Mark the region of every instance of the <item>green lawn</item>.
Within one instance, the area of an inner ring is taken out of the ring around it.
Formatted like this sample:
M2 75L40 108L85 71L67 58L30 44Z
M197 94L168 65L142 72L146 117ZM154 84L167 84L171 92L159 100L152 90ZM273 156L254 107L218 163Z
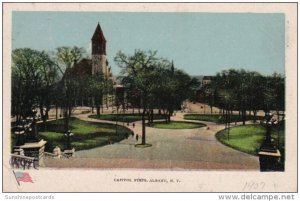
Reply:
M212 122L219 123L223 123L227 120L220 114L185 114L184 117L184 119L191 120L207 121ZM241 121L242 121L241 117L238 116L240 115L231 115L231 117L230 122ZM249 117L248 115L246 118L246 120L253 120L254 118L253 116ZM259 120L260 120L264 117L256 117L258 121Z
M245 125L241 126L238 126L230 128L229 137L229 142L228 139L228 130L223 130L217 133L216 136L217 139L224 144L233 148L253 155L257 155L259 149L262 143L265 138L266 128L262 125ZM272 137L274 140L274 145L278 147L284 159L285 151L284 146L285 142L284 131L284 123L280 123L282 124L277 127L273 128L272 133ZM278 145L278 140L277 142L278 134L278 130L279 132L279 148Z
M117 142L122 140L126 138L132 132L128 128L118 125L117 134L116 133L116 125L112 124L99 123L82 121L75 118L71 118L70 123L70 131L75 134L71 138L71 146L78 150L88 149L109 144L111 140L111 142ZM41 131L41 127L39 132L40 138L41 138L47 141L46 147L46 151L52 152L54 147L58 146L63 149L66 147L66 138L64 134L64 129L63 120L53 121L47 122L46 129L45 131Z
M160 122L154 122L152 126L151 127L163 129L189 129L198 128L206 126L206 125L200 123L177 121L171 121L170 123Z
M133 122L142 120L142 115L140 114L101 114L99 118L97 115L91 115L88 117L93 118L104 120L115 121L117 121L115 120L122 122ZM164 119L165 117L163 115L155 114L154 113L153 119ZM146 118L147 120L147 115Z

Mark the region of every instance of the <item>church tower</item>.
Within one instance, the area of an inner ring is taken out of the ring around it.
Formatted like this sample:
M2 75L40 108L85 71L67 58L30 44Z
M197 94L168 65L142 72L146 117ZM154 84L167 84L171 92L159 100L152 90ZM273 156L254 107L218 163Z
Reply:
M94 33L91 40L92 40L92 74L96 73L97 72L101 72L105 75L107 76L108 74L108 63L106 55L106 40L103 33L99 23L98 24Z

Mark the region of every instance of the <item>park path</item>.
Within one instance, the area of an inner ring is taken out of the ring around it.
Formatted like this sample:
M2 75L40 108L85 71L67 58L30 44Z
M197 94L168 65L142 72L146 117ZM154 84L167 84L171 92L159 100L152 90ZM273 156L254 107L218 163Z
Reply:
M117 143L87 150L77 151L75 158L67 159L47 159L45 162L46 167L51 167L62 168L69 167L92 168L129 168L172 169L203 169L212 170L216 169L237 170L259 170L259 161L257 157L235 150L220 143L215 137L215 133L220 130L224 129L224 125L216 124L212 122L193 121L203 123L207 125L206 127L191 129L161 129L146 127L146 142L152 144L152 147L146 148L136 148L134 145L142 141L137 142L134 136ZM87 121L109 123L115 124L115 122L89 118L87 114L80 114L75 116L82 120ZM141 137L142 126L141 121L136 121L134 129L131 123L129 126L125 125ZM178 112L171 120L186 121L182 118L185 113ZM119 126L124 124L122 122L118 122Z

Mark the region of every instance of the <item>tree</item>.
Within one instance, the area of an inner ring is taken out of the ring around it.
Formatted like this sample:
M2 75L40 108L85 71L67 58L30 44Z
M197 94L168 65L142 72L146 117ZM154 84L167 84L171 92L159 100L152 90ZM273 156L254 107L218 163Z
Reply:
M209 86L211 91L213 91L214 95L214 104L219 108L223 109L223 115L224 115L229 102L230 104L230 110L234 110L238 111L242 118L243 124L245 124L247 111L249 111L249 117L252 111L254 115L254 122L256 119L256 114L258 110L263 110L267 112L271 110L276 110L279 115L279 111L284 111L284 77L278 74L274 74L271 76L263 76L257 72L251 71L229 69L216 74L212 82ZM224 93L226 94L230 94L230 100L226 101L222 98Z
M69 129L69 119L72 113L73 108L75 104L74 104L78 95L79 88L78 81L72 76L70 72L70 68L80 60L82 56L83 52L83 48L79 48L75 46L73 47L61 47L57 48L57 58L58 62L64 66L65 70L64 74L63 72L63 77L59 86L60 86L60 94L62 102L61 101L61 106L63 110L64 119L65 121L65 127L66 133Z
M89 96L93 98L96 108L96 112L99 117L100 115L100 106L102 105L103 91L107 85L105 84L106 82L104 75L102 73L98 72L93 75L88 77L88 81L85 83L89 84L86 86L88 91L89 91Z
M73 66L75 64L81 59L84 52L84 49L82 48L76 47L78 46L75 46L71 47L58 47L57 50L57 54L56 52L58 62L66 66L65 67L65 68L69 68Z
M132 105L135 106L139 105L142 109L142 144L146 144L145 123L145 117L147 112L148 119L148 123L152 123L154 111L155 108L163 109L166 119L166 123L170 122L170 118L175 109L179 109L182 101L192 96L194 91L199 85L196 79L193 79L187 74L181 70L175 69L173 63L165 59L157 58L155 51L146 51L136 50L133 56L128 56L121 52L119 52L115 58L116 62L121 69L122 76L120 77L124 86L127 91L129 96L128 100L132 101Z
M140 93L141 105L143 111L142 114L142 144L145 146L146 142L145 119L146 111L149 110L150 102L150 97L154 87L156 78L155 70L157 63L158 58L156 56L156 51L149 51L147 52L139 50L135 50L134 54L132 56L126 55L120 51L117 54L114 59L117 64L121 69L121 73L123 76L122 82L126 88L129 85L134 85L139 92Z
M21 48L13 51L12 56L13 65L12 68L12 112L17 115L17 121L19 121L21 116L24 118L28 116L32 111L33 108L37 106L40 108L40 113L43 121L45 122L48 117L48 112L50 109L51 102L53 102L53 90L54 86L57 81L58 77L58 69L54 62L44 51L40 51L34 50L27 48Z
M277 115L279 116L279 111L284 111L285 107L285 81L283 76L279 74L275 73L271 76L267 76L265 79L264 90L264 109L265 111L276 110Z
M190 98L194 95L194 91L198 88L200 83L194 78L192 78L187 74L183 71L175 68L173 64L166 60L159 61L159 68L155 71L157 72L156 79L156 87L154 93L153 99L159 107L164 109L166 117L166 122L169 123L171 115L173 114L174 110L179 109L183 101Z

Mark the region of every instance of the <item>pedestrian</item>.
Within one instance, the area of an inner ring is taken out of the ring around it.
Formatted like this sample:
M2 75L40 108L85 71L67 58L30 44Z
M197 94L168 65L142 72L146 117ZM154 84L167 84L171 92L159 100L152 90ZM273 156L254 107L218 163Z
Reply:
M127 122L127 126L129 126L129 122Z
M131 133L132 139L134 136L134 132L132 130Z
M138 141L139 136L140 135L136 134L136 141Z
M135 123L132 124L133 128L135 127Z

